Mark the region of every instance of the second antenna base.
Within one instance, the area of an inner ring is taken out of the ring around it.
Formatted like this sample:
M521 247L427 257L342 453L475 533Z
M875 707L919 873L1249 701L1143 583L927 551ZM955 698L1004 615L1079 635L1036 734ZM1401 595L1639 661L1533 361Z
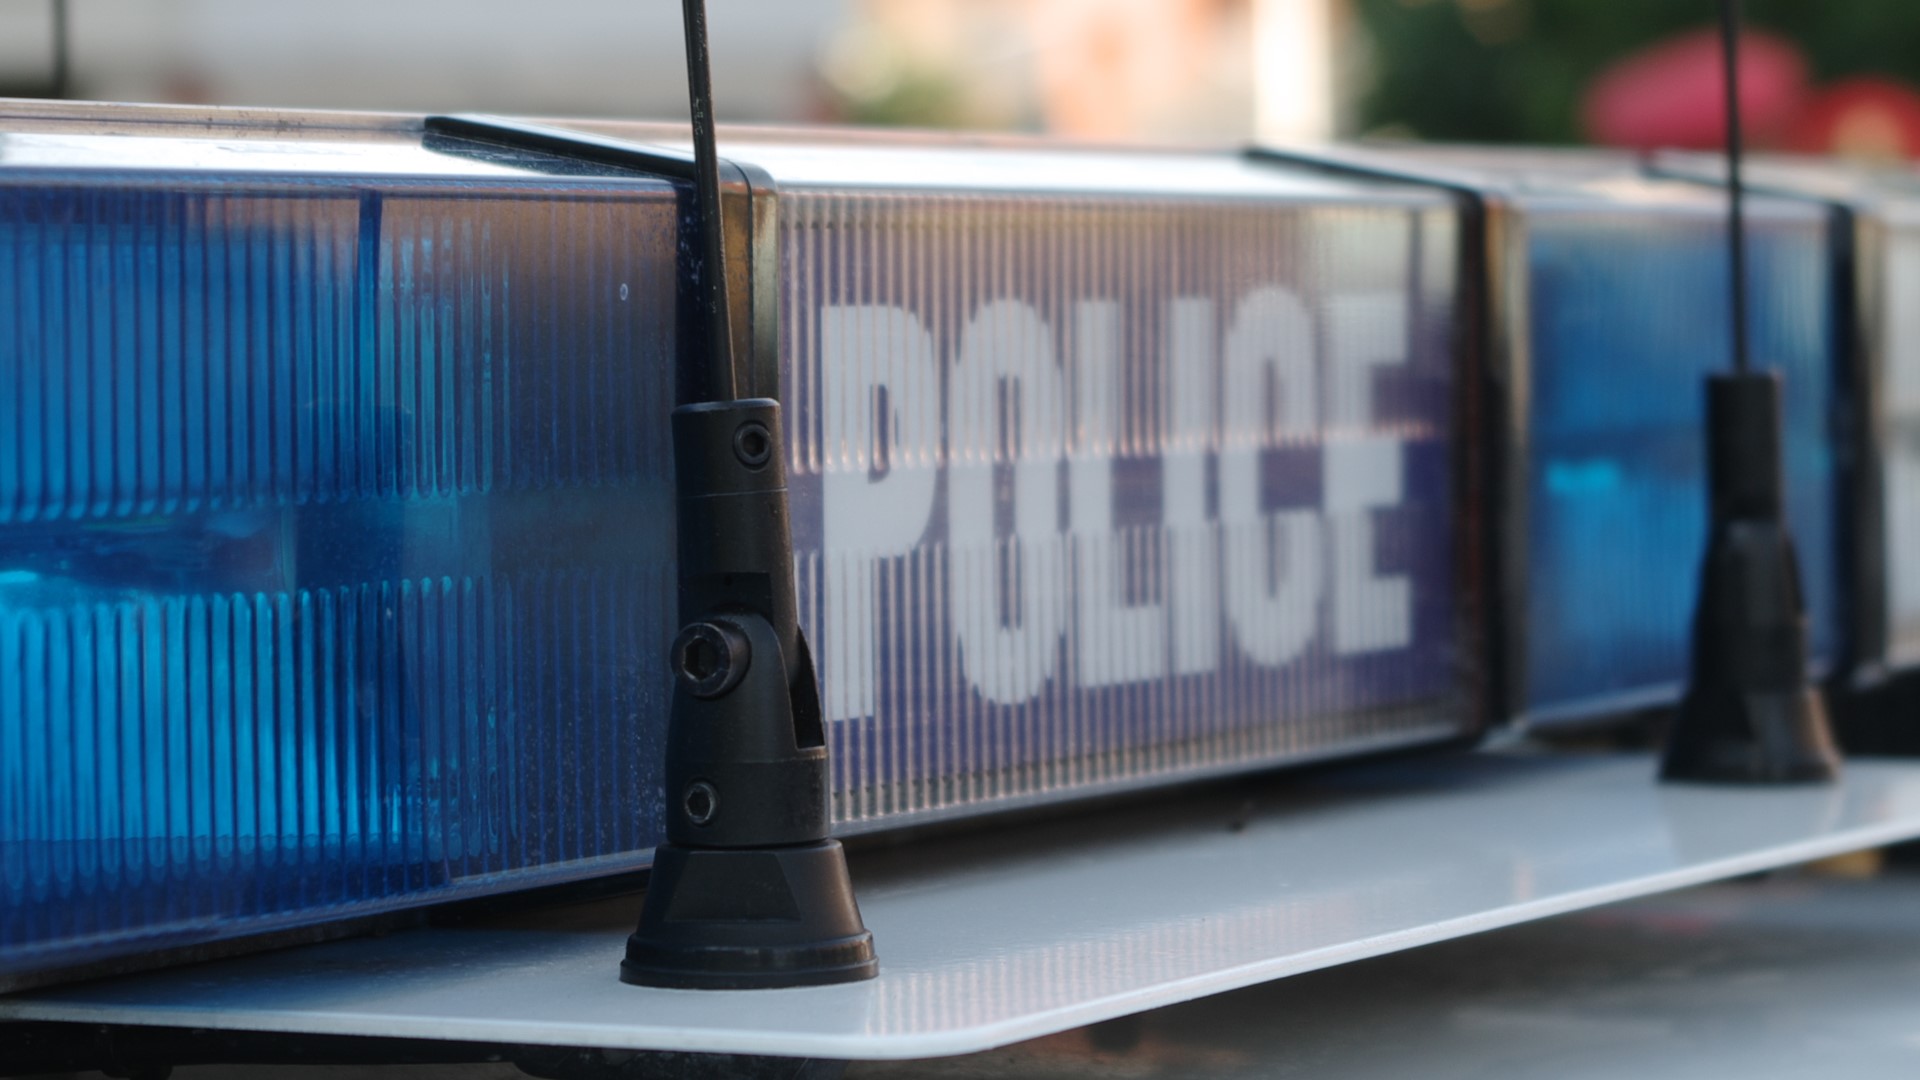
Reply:
M1664 757L1661 774L1663 780L1721 783L1825 783L1837 779L1841 763L1829 734L1826 713L1820 695L1811 688L1781 693L1743 693L1725 688L1688 695Z
M1784 517L1779 378L1771 374L1743 373L1710 377L1707 385L1711 526L1694 623L1692 664L1688 688L1672 727L1661 771L1664 780L1751 783L1825 782L1836 778L1840 767L1822 696L1807 676L1807 625L1796 554Z

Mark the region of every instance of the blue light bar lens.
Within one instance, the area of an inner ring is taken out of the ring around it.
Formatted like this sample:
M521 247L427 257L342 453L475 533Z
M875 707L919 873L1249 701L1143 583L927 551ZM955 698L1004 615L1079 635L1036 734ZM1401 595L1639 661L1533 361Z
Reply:
M1707 529L1703 378L1732 364L1726 309L1728 274L1724 230L1714 219L1621 208L1542 212L1529 216L1532 383L1529 505L1528 711L1542 719L1673 701L1687 670L1691 623ZM1798 546L1814 661L1828 663L1837 644L1835 468L1828 427L1836 365L1823 220L1809 212L1783 221L1756 214L1750 243L1751 345L1756 364L1781 372L1785 380L1785 457L1790 523Z
M0 974L374 910L400 902L641 864L655 839L658 806L635 805L658 786L660 648L673 590L665 412L670 408L675 227L672 191L655 183L368 181L105 173L14 177L0 187L0 845Z

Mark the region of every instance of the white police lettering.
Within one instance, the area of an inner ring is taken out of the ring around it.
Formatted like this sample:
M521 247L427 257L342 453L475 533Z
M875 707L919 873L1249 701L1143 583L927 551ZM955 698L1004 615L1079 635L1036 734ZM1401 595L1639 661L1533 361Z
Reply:
M892 307L859 306L824 308L820 322L824 441L837 466L826 469L822 482L826 636L821 643L825 705L832 720L871 716L877 679L874 653L876 606L874 583L877 560L907 553L920 541L934 509L940 429L938 360L933 337L915 314Z
M948 470L951 606L965 674L973 688L988 701L1010 705L1034 697L1054 675L1063 620L1063 537L1058 530L1058 464L1064 447L1065 413L1052 329L1030 306L1012 301L998 301L982 306L965 329L952 371L948 420L949 458ZM1013 540L998 540L995 528L995 464L1011 462Z
M1076 312L1073 379L1076 407L1069 470L1069 505L1076 563L1075 589L1077 678L1082 686L1101 686L1159 677L1167 667L1166 614L1160 605L1128 605L1124 593L1126 570L1124 537L1116 531L1113 510L1113 458L1120 420L1121 395L1119 361L1121 308L1116 302L1098 301L1079 304Z
M1166 540L1173 644L1173 671L1184 675L1213 671L1219 666L1220 624L1219 540L1213 524L1207 520L1206 461L1215 444L1218 386L1215 370L1215 303L1203 298L1177 298L1169 305L1162 379L1166 409L1162 459L1162 517Z
M1398 438L1368 432L1373 413L1374 367L1405 363L1406 309L1402 293L1382 291L1334 298L1329 305L1330 365L1322 485L1334 560L1333 648L1344 654L1403 647L1411 642L1411 583L1405 576L1375 577L1373 572L1375 541L1373 510L1402 502L1402 444Z
M1378 369L1407 362L1408 314L1404 294L1388 290L1327 297L1317 317L1293 291L1267 285L1226 305L1207 297L1170 297L1159 323L1160 537L1135 549L1124 543L1115 513L1127 313L1116 300L1092 298L1075 302L1058 328L1027 302L1000 298L973 309L950 354L945 406L946 618L967 684L986 702L1010 705L1032 700L1056 680L1095 687L1217 670L1227 641L1255 665L1282 666L1318 648L1341 656L1407 647L1413 640L1413 580L1377 571L1376 513L1404 501L1403 440L1375 424ZM835 720L873 715L876 694L876 565L912 549L935 519L937 432L941 430L941 347L919 314L896 307L823 308L820 349L827 465L822 494L825 591L822 647L828 708ZM1316 454L1322 488L1317 506L1268 476L1267 455L1291 450ZM1218 458L1218 515L1209 517L1208 456ZM995 525L998 497L1011 502L1010 537ZM1059 666L1070 633L1072 664ZM1157 549L1158 567L1137 561Z
M1241 649L1259 664L1280 664L1299 656L1314 635L1322 583L1319 517L1310 509L1262 513L1260 506L1261 452L1274 443L1314 444L1317 391L1312 318L1296 295L1274 287L1249 293L1236 310L1224 344L1224 427L1220 457L1220 507L1226 577L1234 586L1225 590L1226 610Z

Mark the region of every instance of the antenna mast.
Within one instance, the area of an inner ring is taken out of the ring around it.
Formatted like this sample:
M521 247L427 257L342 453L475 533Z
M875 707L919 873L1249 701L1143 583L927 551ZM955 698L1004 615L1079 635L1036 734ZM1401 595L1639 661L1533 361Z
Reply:
M678 542L679 626L667 659L673 683L664 758L666 842L657 847L637 929L629 939L620 978L639 985L692 989L750 989L830 984L873 978L878 969L871 937L860 917L841 844L831 838L829 754L810 649L798 624L780 402L769 398L738 399L703 0L682 0L694 145L694 219L703 255L692 282L707 339L689 341L680 374L691 381L672 415Z
M51 0L51 40L52 54L51 95L54 99L63 100L69 96L70 85L70 41L68 0Z
M698 294L708 336L705 363L706 386L696 391L692 400L733 400L737 394L728 288L724 219L718 176L708 39L704 0L683 0L684 35L694 157L694 212L701 239Z
M1729 213L1728 224L1733 358L1735 371L1744 373L1751 369L1747 317L1748 297L1745 246L1744 186L1742 176L1743 147L1738 66L1738 40L1741 24L1741 0L1719 0L1720 28L1724 73L1725 127Z

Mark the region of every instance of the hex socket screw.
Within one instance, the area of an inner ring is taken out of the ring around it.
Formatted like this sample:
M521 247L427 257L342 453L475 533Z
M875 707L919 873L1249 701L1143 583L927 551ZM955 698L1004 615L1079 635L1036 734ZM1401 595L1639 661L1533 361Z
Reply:
M737 627L724 621L704 621L690 624L683 628L672 644L671 659L673 670L694 696L705 699L722 696L735 687L745 675L751 661L751 649L745 634Z

